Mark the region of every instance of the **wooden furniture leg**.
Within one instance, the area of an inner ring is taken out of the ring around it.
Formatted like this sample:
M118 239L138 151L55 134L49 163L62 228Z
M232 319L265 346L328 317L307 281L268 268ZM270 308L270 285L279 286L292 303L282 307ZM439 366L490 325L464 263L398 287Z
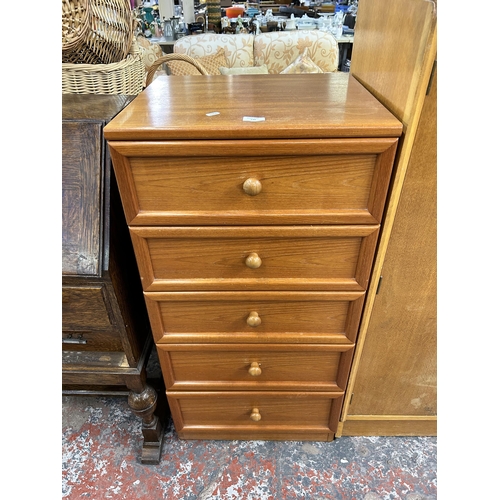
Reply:
M133 413L143 421L142 425L143 443L141 459L141 463L146 464L158 464L160 460L163 441L163 424L161 420L155 413L158 401L158 396L156 390L152 387L146 384L144 377L138 377L133 383L128 384L130 391L128 398L128 403Z

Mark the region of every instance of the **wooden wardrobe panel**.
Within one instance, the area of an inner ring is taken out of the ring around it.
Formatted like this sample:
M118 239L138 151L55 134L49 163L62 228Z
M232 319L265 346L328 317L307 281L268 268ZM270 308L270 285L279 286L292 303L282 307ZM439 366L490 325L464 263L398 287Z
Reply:
M436 24L436 2L425 0L361 0L356 21L356 34L353 46L351 73L399 119L406 125L414 119L418 104L418 86L424 72L430 40L428 35Z
M358 338L358 344L341 419L343 424L338 435L405 435L434 434L436 430L436 308L436 128L437 74L431 77L436 58L436 4L426 0L360 0L351 73L404 123L404 132L398 149L389 200L381 231L381 238ZM377 294L378 276L383 277ZM385 386L375 386L385 380Z
M411 157L382 272L383 279L375 301L355 383L354 393L349 410L349 415L422 415L435 416L437 412L437 280L436 223L437 218L436 125L437 108L436 89L437 72L428 96L425 101ZM344 435L349 433L349 420L344 425ZM382 384L383 380L391 382Z

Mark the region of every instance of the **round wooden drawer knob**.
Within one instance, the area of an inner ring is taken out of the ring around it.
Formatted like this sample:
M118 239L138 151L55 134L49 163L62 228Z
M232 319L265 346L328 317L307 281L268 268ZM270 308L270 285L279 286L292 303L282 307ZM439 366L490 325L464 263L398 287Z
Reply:
M261 192L262 188L262 184L261 183L258 179L252 178L248 178L243 184L243 189L245 193L251 196L253 196L257 195Z
M262 418L258 408L253 408L250 417L253 421L257 422L261 420L261 418Z
M249 313L249 315L246 321L247 325L252 326L250 327L255 327L260 325L262 321L260 317L259 316L258 312L254 311L253 311Z
M252 362L248 371L248 373L252 376L257 376L261 375L262 371L260 367L258 362Z
M260 267L262 263L262 261L258 255L257 253L252 253L246 257L245 263L249 268L256 269Z

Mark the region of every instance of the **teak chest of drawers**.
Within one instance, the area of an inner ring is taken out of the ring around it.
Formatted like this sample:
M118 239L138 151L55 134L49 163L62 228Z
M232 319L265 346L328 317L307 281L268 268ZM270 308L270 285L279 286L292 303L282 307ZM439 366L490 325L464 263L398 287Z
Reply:
M334 439L356 342L358 328L384 210L401 124L367 91L348 74L258 75L232 77L160 77L105 127L105 131L134 248L176 431L181 438L330 440Z

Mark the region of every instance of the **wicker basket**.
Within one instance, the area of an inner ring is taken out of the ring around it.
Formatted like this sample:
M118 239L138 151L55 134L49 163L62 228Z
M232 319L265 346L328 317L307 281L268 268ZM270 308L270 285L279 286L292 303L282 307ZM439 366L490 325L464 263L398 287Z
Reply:
M89 0L62 0L62 49L63 59L78 51L82 45L89 30L90 26L90 11Z
M159 67L163 64L169 65L167 64L172 61L182 61L190 64L196 68L201 75L208 75L210 74L203 65L199 63L196 59L190 56L184 54L176 53L172 53L158 58L150 67L147 72L145 86L146 88L154 80L154 76Z
M136 41L133 40L130 51L126 58L119 62L107 64L84 64L62 63L62 94L113 94L136 95L142 91L144 86L145 72L145 68L142 53Z
M87 0L89 5L89 23L85 33L72 50L63 50L62 63L90 64L108 64L122 61L129 53L133 37L133 15L130 4L130 0ZM63 6L65 1L78 1L76 0L63 0Z

